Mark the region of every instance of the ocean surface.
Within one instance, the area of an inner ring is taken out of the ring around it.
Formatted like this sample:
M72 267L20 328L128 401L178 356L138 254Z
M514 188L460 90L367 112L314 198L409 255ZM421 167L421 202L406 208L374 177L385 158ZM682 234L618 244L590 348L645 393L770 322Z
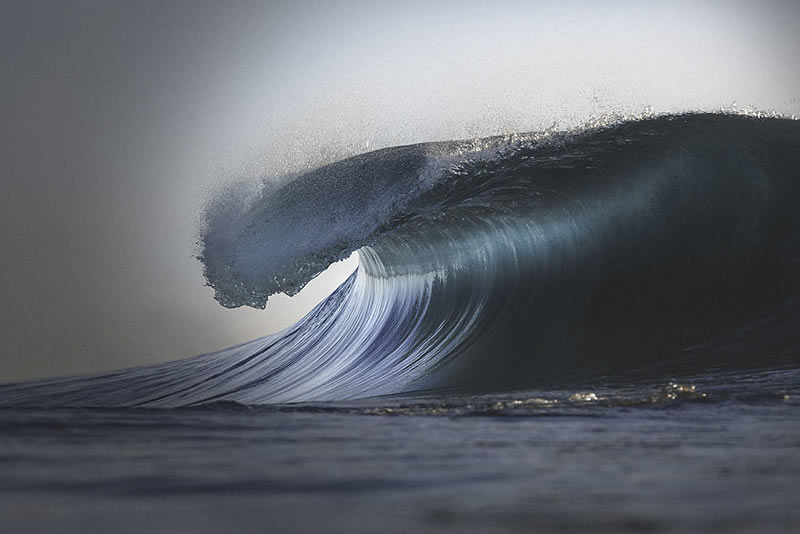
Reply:
M170 409L0 409L0 512L6 532L572 532L798 532L800 523L800 374L796 369L754 373L702 375L679 383L618 384L571 390L538 390L499 395L397 398L341 403L311 403L252 407L225 405Z
M210 203L201 238L205 277L221 305L264 307L271 294L296 292L333 262L358 251L359 269L294 327L228 349L174 362L95 375L0 384L0 502L4 526L15 532L342 532L509 531L796 532L800 530L800 122L781 118L712 114L691 114L626 120L565 132L545 132L387 148L350 158L237 195L229 191Z

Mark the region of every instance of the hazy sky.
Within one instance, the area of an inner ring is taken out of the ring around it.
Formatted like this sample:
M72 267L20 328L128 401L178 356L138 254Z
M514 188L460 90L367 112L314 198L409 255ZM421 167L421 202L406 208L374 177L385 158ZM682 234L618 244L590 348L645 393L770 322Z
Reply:
M203 202L219 184L277 174L386 145L537 129L556 123L566 127L612 112L711 110L734 105L800 115L800 10L796 2L531 2L219 2L3 1L0 5L0 166L3 182L0 201L0 381L105 370L184 357L247 340L292 323L336 282L323 280L303 298L271 300L266 311L223 309L214 301L193 254Z

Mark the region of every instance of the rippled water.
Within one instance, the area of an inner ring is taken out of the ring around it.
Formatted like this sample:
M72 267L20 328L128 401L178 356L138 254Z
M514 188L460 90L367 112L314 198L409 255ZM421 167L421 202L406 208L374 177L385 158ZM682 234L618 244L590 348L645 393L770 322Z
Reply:
M254 408L232 405L166 410L122 409L0 409L0 510L6 532L421 532L558 531L581 527L602 531L798 532L800 519L800 370L778 370L760 373L703 375L678 382L607 386L593 385L566 391L530 391L479 397L380 398L347 404L302 404Z

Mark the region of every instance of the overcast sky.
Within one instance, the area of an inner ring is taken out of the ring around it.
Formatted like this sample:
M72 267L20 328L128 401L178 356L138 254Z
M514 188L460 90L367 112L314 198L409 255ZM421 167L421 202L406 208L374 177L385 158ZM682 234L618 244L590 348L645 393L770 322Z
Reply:
M4 1L0 5L0 292L0 381L105 370L179 358L245 341L290 324L345 276L352 263L296 300L272 299L266 311L222 309L204 285L201 266L192 256L204 199L221 183L270 176L386 145L539 129L555 123L568 128L589 118L615 112L713 110L732 105L800 115L799 63L800 10L795 2L513 2L132 2Z

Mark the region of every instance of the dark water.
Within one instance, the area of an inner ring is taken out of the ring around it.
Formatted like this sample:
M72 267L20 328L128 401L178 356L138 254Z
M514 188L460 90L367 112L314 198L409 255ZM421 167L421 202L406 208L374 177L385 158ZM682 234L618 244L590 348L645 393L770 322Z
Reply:
M280 186L268 186L248 201L224 199L211 212L202 238L205 275L221 304L263 306L270 293L296 291L334 260L358 250L359 270L292 328L223 351L159 365L92 376L0 385L0 406L55 407L181 407L226 401L250 405L296 402L344 401L379 396L437 391L478 394L575 384L609 376L661 379L711 370L746 371L800 364L800 121L711 114L693 114L628 121L597 129L393 147L357 156L309 172Z
M333 261L358 249L359 269L312 312L290 329L221 351L160 365L89 376L0 385L0 511L8 532L542 532L581 529L605 532L799 532L800 520L800 121L703 114L652 118L583 131L395 147L343 160L263 191L255 199L221 199L209 213L200 259L220 304L262 306L275 291L294 293Z
M5 532L543 532L583 529L604 532L798 532L800 521L800 374L794 369L744 374L709 374L671 383L597 385L571 390L536 390L501 395L374 399L354 402L251 407L224 405L166 410L140 409L0 409L0 508Z

